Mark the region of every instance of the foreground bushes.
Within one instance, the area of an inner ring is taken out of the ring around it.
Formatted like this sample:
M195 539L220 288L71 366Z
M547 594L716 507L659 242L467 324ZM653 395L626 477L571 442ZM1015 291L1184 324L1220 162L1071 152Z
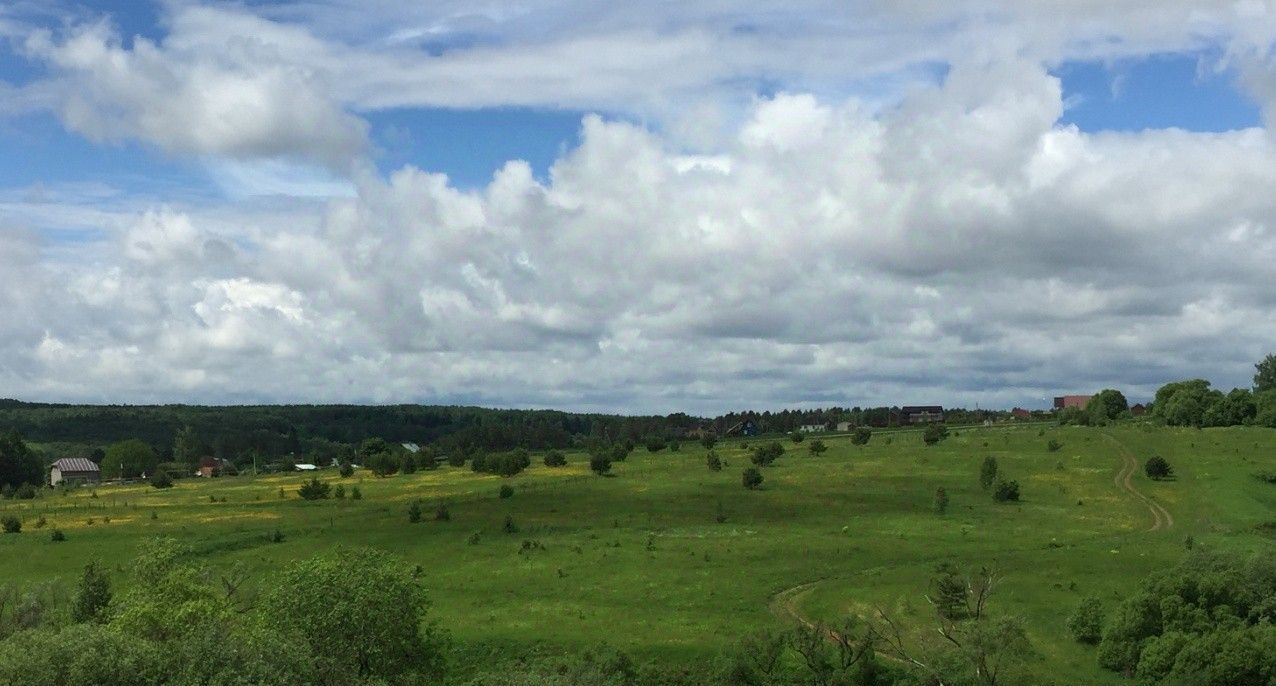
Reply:
M1270 684L1276 677L1276 558L1269 554L1245 560L1236 557L1197 552L1173 569L1155 573L1144 580L1139 591L1120 606L1105 628L1099 648L1099 661L1104 668L1136 675L1143 684L1198 684L1202 686L1229 686L1235 684Z
M191 552L170 539L148 542L135 562L127 592L113 599L100 568L86 569L70 613L52 615L80 620L63 626L47 618L39 628L19 631L0 642L0 683L39 686L202 686L206 684L273 686L307 685L408 684L432 682L441 670L441 643L436 632L424 623L427 604L418 578L409 567L380 551L345 549L292 563L270 580L259 598L232 581L244 579L237 570L216 574L188 562Z

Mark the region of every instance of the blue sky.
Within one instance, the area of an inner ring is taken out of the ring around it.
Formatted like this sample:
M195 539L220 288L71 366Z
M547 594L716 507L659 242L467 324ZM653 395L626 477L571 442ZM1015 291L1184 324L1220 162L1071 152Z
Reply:
M1064 17L1048 3L1014 3L990 12L982 0L858 3L830 0L608 4L571 0L482 5L456 0L275 0L270 2L17 0L0 5L0 310L0 386L25 399L196 402L452 402L658 413L837 403L845 406L907 403L1042 407L1052 396L1114 387L1147 399L1161 380L1205 376L1225 388L1243 384L1276 337L1276 201L1251 190L1276 184L1276 145L1266 127L1276 98L1276 7L1169 0L1078 4Z

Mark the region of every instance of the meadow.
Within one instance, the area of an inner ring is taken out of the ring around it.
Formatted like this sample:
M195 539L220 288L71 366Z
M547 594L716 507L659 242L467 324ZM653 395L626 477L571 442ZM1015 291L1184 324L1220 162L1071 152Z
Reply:
M708 470L705 449L694 443L652 454L640 446L606 478L589 472L587 455L568 452L566 468L547 468L534 456L532 468L510 479L452 467L380 479L363 470L343 479L333 469L318 473L323 480L361 490L362 499L302 501L295 492L309 474L186 479L163 491L145 484L86 487L27 501L0 501L0 515L17 514L25 521L22 534L0 536L0 574L8 584L72 583L85 562L103 560L120 584L127 583L126 565L142 539L159 535L176 537L217 570L240 564L251 580L269 576L282 562L337 545L380 547L422 567L430 592L432 615L460 646L539 646L557 652L606 642L643 658L672 661L709 659L752 630L886 611L909 629L909 640L930 640L934 614L923 597L936 564L948 560L965 569L988 565L999 573L993 611L1023 616L1032 639L1034 672L1069 683L1121 683L1123 679L1096 666L1093 649L1070 640L1064 620L1083 597L1097 594L1112 609L1147 573L1179 561L1187 544L1251 552L1276 546L1268 524L1276 519L1276 487L1253 478L1256 471L1276 469L1276 431L1255 428L1183 429L1128 424L1099 428L1036 425L959 428L940 444L926 447L917 431L879 432L863 447L842 436L821 437L830 449L817 457L803 444L782 439L787 453L764 471L763 488L752 492L741 487L741 470L750 465L746 441L719 442L723 471ZM978 484L979 464L990 454L1021 487L1021 501L999 504ZM1143 462L1154 453L1165 457L1176 471L1174 480L1152 481L1143 475ZM943 515L932 506L936 488L944 487L952 501ZM419 499L424 520L409 524L406 508ZM435 521L437 506L446 505L450 520ZM514 486L512 498L497 497L501 484ZM49 531L62 529L67 540L52 543Z

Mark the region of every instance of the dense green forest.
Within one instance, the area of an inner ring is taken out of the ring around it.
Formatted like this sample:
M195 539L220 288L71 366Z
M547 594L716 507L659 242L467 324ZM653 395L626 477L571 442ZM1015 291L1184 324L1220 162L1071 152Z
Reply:
M138 439L152 445L164 460L172 459L172 447L179 431L188 426L198 444L198 452L239 462L252 453L264 457L325 455L371 438L438 446L443 449L502 451L520 447L530 449L565 448L591 441L641 441L650 436L679 437L697 429L724 435L742 421L752 421L760 433L786 433L806 424L832 425L840 421L884 427L899 421L894 408L836 408L766 412L736 412L709 419L678 413L661 416L627 416L540 410L493 409L455 406L394 405L378 406L340 405L208 406L178 405L149 406L45 404L0 399L0 429L17 432L28 442L59 445L59 453L81 452L100 461L99 450L119 441ZM978 421L1001 413L949 410L950 421Z

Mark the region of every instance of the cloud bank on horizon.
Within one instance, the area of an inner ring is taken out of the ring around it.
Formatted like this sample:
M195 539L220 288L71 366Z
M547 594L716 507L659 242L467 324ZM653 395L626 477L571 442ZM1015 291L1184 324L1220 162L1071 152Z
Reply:
M21 150L0 168L0 396L47 400L130 402L448 402L665 413L802 405L952 404L1041 406L1050 395L1114 386L1140 399L1168 380L1202 375L1224 385L1247 385L1252 363L1276 346L1276 145L1266 123L1276 111L1276 3L1074 2L1064 14L1051 2L840 2L730 3L438 2L410 10L390 0L260 3L166 2L149 14L116 15L91 5L12 3L0 9L0 146ZM1168 57L1193 60L1199 80L1219 79L1260 113L1252 124L1214 129L1078 127L1067 116L1089 94L1068 92L1060 75L1071 64L1104 64L1116 100L1122 68ZM579 136L544 169L513 157L481 185L459 184L445 168L383 164L401 126L438 109L560 111L579 118ZM113 155L141 160L124 172L101 161Z

